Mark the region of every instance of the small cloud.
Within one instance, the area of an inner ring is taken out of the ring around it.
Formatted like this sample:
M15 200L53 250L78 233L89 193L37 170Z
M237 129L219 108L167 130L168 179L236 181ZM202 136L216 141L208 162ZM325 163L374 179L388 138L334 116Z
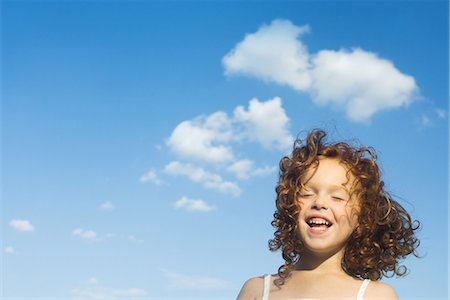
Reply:
M91 230L84 230L81 228L77 228L72 231L72 235L77 236L83 239L88 240L94 240L97 236L96 232L95 232Z
M244 39L235 46L222 60L226 75L241 74L251 76L267 81L289 86L299 91L307 90L311 84L311 80L309 72L310 65L308 49L298 38L302 36L310 31L309 26L296 26L287 20L282 20L278 19L273 21L270 25L264 25L259 28L257 32L251 34L247 34Z
M431 121L429 117L428 116L423 114L420 119L422 125L425 126L429 126L431 125Z
M140 177L140 182L148 182L152 183L156 185L161 185L162 183L162 181L158 176L154 170L150 170L145 174Z
M242 106L235 107L234 116L237 121L242 123L246 129L246 137L251 141L256 141L262 144L266 149L275 148L281 150L285 150L292 146L294 140L288 129L289 120L282 106L281 98L277 97L264 102L255 98L249 101L248 111Z
M74 230L74 235L83 237L83 234L85 239L94 239L97 241L111 240L112 239L123 241L127 241L137 243L142 243L145 241L142 239L140 239L135 236L130 234L126 234L108 233L101 235L94 233L96 232L90 231L85 231L81 229L77 228L79 229ZM93 233L88 233L91 232Z
M253 161L247 159L243 159L235 162L228 167L228 171L233 172L239 180L240 179L248 179L252 177L259 176L264 176L274 172L277 170L277 166L271 166L273 167L266 166L262 168L254 168L253 165Z
M219 278L215 278L208 276L202 276L186 275L165 270L162 270L166 278L168 278L170 287L172 288L181 289L202 290L219 289L223 289L228 288L233 285L225 280Z
M243 159L235 162L228 167L228 170L232 172L236 175L237 178L242 179L247 179L251 176L249 174L253 165L253 161L247 159Z
M446 111L442 109L436 109L435 111L438 118L440 119L444 119L447 115L447 111Z
M251 176L264 176L275 172L279 169L278 168L277 166L265 166L262 168L258 168L254 170L251 174L253 175Z
M87 282L88 284L92 285L96 285L100 282L99 281L96 277L91 277Z
M15 253L15 249L11 246L8 246L4 248L4 252L8 254L13 254Z
M100 205L100 207L101 209L107 211L113 210L115 207L112 202L108 201L105 202Z
M216 209L215 207L208 204L204 201L200 199L190 199L184 196L183 197L176 202L175 201L174 207L177 209L183 208L189 212L209 212Z
M9 225L16 230L24 232L33 232L35 229L31 222L27 220L22 220L14 219L10 221Z
M144 241L144 240L136 238L134 235L128 235L127 239L132 242L139 243L143 243Z
M177 176L179 175L187 177L194 182L201 183L205 188L217 190L221 192L229 193L235 197L240 195L241 190L235 183L223 180L223 179L220 175L216 174L206 171L202 168L196 167L190 164L185 164L177 161L173 161L165 166L165 172L171 175Z
M162 146L160 144L156 144L158 145L155 145L155 149L159 151L163 150L162 149Z
M232 149L224 144L228 142L233 138L231 121L228 117L226 113L219 111L207 116L200 116L194 119L181 122L173 131L171 135L166 142L170 149L181 156L187 158L211 162L220 162L232 160L234 156Z

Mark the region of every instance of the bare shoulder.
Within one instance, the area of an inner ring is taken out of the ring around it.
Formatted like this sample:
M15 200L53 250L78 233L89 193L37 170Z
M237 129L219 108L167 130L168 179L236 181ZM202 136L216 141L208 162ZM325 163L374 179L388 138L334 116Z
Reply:
M256 277L248 279L243 285L237 298L237 300L258 300L262 298L263 291L264 285L264 279L261 275L260 277Z
M394 288L388 284L381 282L375 281L371 281L366 290L364 298L367 299L378 299L395 300L399 299L397 294Z

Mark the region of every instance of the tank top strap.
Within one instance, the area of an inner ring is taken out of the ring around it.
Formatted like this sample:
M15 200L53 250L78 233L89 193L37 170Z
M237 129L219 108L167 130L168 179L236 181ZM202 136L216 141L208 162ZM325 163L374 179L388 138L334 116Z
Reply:
M264 284L263 295L262 300L269 300L270 285L271 281L271 276L270 274L266 274L264 277Z
M364 298L364 294L367 287L370 282L370 280L368 279L364 279L364 280L361 285L358 291L357 298L357 300L363 300Z

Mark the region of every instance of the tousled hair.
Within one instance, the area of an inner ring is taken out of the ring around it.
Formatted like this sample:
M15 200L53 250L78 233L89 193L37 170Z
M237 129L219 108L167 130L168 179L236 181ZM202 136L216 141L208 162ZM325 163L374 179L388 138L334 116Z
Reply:
M326 134L323 130L315 129L310 132L305 140L297 139L290 157L283 157L280 162L280 175L277 187L276 210L274 214L274 219L271 223L275 229L274 238L269 240L269 248L272 252L281 249L284 263L278 270L279 277L274 282L277 287L283 285L294 268L294 264L300 260L304 248L298 234L298 217L300 209L297 201L301 188L307 179L305 175L311 168L316 168L320 158L331 158L339 160L356 181L350 194L359 200L358 224L346 243L341 265L342 269L349 275L355 278L362 279L379 280L384 276L391 277L395 275L402 276L406 274L407 268L400 264L400 260L411 254L418 256L416 250L420 242L415 235L415 231L419 229L420 224L417 220L413 221L407 211L385 191L380 169L376 161L377 157L373 147L354 147L344 142L326 143Z

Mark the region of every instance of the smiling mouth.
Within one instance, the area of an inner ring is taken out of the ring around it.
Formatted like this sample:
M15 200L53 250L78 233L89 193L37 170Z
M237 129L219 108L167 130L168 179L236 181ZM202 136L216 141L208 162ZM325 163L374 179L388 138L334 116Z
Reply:
M332 223L329 221L325 219L316 217L313 217L308 219L307 218L306 222L311 228L324 229L326 229L332 226Z

